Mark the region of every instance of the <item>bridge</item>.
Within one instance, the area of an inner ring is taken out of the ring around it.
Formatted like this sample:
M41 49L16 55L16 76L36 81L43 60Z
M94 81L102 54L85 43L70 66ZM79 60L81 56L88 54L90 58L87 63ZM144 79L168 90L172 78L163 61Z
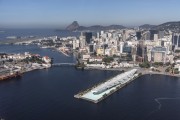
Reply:
M77 64L73 63L56 63L52 64L52 66L75 66Z

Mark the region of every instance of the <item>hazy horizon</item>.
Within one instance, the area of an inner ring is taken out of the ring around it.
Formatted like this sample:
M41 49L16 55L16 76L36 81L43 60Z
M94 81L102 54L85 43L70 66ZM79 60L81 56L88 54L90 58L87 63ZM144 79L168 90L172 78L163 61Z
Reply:
M1 13L0 26L2 28L56 28L63 29L74 21L78 21L78 23L82 26L101 25L106 26L115 24L124 26L129 27L133 27L145 24L158 25L166 22L175 21L180 21L180 15L177 14L177 11L180 11L179 5L180 1L176 0L167 1L161 0L129 0L125 1L115 0L105 0L107 1L99 0L93 0L89 1L81 0L59 0L61 1L55 0L54 1L48 0L45 1L41 0L0 0L0 15Z

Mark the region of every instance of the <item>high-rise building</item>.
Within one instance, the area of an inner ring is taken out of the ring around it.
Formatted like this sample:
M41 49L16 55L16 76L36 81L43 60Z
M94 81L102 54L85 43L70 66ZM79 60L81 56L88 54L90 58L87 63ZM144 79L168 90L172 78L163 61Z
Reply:
M125 40L126 42L126 30L123 30L122 38L124 42Z
M164 31L159 31L158 34L158 39L162 39L164 36Z
M101 31L100 34L103 35L104 33L104 31Z
M79 48L79 40L73 40L73 49Z
M84 48L85 46L85 37L84 36L80 36L79 39L79 43L81 48Z
M150 32L148 32L150 31L146 32L145 36L144 34L144 39L146 40L150 40Z
M154 40L154 34L158 34L158 31L156 30L150 30L150 40Z
M90 53L94 53L94 44L89 44L89 51Z
M157 41L158 39L158 34L154 34L154 39L152 40Z
M92 40L92 32L85 32L84 36L85 34L85 39L87 44L90 44Z
M165 42L163 41L161 41L161 46L164 47L165 45L164 46Z
M176 45L177 45L178 41L178 36L176 35L175 34L173 44Z
M180 47L180 34L174 34L172 38L172 45L176 46L175 47L175 48Z
M139 41L139 44L137 46L137 61L142 62L149 60L147 58L147 48L148 47L144 46L144 41Z
M100 36L99 32L97 32L97 33L97 37L99 40Z
M151 56L151 61L156 62L161 62L166 63L166 57L167 51L165 47L154 47L153 49L152 47Z
M124 46L123 49L123 53L127 53L131 54L132 50L132 47L130 46Z
M132 48L131 54L132 54L133 61L136 62L136 55L137 49L134 45Z
M176 46L180 47L180 36L177 38L179 38L178 41L178 45Z
M120 53L123 53L124 43L125 42L120 42L119 45L120 43L119 48Z
M142 36L141 32L140 31L136 32L136 34L137 40L141 40Z

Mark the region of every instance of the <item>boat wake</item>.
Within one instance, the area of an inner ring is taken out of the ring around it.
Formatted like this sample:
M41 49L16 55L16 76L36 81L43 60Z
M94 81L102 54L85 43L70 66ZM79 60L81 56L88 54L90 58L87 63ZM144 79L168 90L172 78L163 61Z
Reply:
M177 98L155 98L154 100L158 105L158 107L153 111L148 115L151 115L160 110L161 110L162 106L161 101L166 100L180 100L180 97L175 97Z
M161 101L164 100L180 100L180 97L175 97L177 98L159 98L153 99L157 102L155 103L158 103L158 108L156 109L160 110L162 106Z

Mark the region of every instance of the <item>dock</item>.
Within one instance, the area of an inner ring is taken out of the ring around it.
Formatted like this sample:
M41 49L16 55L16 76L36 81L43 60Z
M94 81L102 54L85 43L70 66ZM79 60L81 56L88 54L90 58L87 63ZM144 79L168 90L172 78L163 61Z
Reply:
M70 55L68 55L65 51L61 50L58 51L60 52L67 57L70 57Z
M132 69L132 70L125 72L114 77L104 82L93 86L93 87L86 90L78 93L79 94L74 95L75 98L80 99L86 100L94 103L98 103L106 98L115 92L127 85L131 82L138 77L137 70L138 69Z

